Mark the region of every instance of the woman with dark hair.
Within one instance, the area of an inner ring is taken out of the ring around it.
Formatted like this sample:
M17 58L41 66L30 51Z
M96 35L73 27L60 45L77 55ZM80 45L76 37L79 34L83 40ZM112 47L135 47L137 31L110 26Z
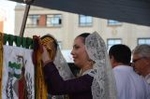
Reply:
M43 69L46 85L47 83L48 88L48 92L53 95L62 95L67 94L69 95L69 99L116 99L116 89L114 79L107 55L106 48L103 40L99 35L97 32L91 34L89 33L84 33L76 37L73 44L73 48L71 52L72 56L73 56L74 64L80 68L80 72L77 78L73 77L69 69L70 68L66 68L65 60L62 57L62 55L59 48L57 46L57 50L55 54L53 54L55 58L54 59L50 57L50 56L54 50L56 50L55 46L52 45L55 45L50 43L51 40L47 40L49 46L49 43L51 46L48 51L46 46L42 43L43 47L42 59L43 65Z

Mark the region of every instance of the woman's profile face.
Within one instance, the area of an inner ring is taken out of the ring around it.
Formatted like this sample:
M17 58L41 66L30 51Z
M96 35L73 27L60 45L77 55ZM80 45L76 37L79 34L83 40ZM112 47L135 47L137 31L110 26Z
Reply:
M80 68L82 68L84 65L88 60L89 59L87 53L85 49L85 46L83 40L84 40L83 37L77 37L74 41L73 46L73 50L72 48L71 54L72 54L75 65L76 65Z

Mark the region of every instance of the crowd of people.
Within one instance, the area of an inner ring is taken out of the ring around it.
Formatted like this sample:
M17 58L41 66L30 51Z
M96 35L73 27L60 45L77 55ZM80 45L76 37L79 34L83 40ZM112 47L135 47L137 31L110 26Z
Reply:
M135 72L132 66L130 66L131 55L131 51L129 47L125 45L121 44L117 44L119 45L114 45L110 48L109 53L110 59L114 73L115 79L116 80L117 94L118 98L116 99L150 99L149 94L149 86L145 80ZM133 59L133 64L135 64L135 59Z
M126 45L122 44L115 45L111 47L108 54L104 41L98 33L94 32L95 33L83 33L77 36L74 40L73 47L71 53L73 57L74 65L81 69L77 77L73 76L73 75L62 57L63 57L57 43L57 40L53 36L49 35L39 38L41 46L43 50L42 54L42 58L44 78L47 86L48 93L52 95L67 95L68 99L150 99L150 45L140 45L135 48L132 53L130 48Z

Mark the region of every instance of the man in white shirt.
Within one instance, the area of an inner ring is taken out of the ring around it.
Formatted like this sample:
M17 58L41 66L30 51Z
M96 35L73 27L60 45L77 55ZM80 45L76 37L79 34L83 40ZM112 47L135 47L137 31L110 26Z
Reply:
M118 99L150 99L150 90L149 86L144 79L140 76L133 70L132 66L130 66L131 54L131 50L127 46L122 44L118 44L111 47L109 51L110 60L113 68L114 74L116 81L117 91Z
M149 85L150 85L150 45L144 44L142 45L138 45L133 51L133 57L132 62L133 60L133 65L137 73L143 76Z

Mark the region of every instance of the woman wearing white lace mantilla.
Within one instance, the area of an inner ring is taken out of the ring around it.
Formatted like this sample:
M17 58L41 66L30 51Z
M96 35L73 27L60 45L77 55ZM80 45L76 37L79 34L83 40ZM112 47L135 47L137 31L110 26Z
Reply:
M69 95L69 99L116 99L116 90L115 81L113 76L112 71L107 54L107 50L105 44L103 40L99 35L99 34L95 32L91 34L89 33L84 33L76 37L74 41L73 48L71 53L73 57L75 65L79 67L80 69L80 74L77 78L69 76L70 75L71 75L69 68L68 68L64 65L65 61L63 58L59 48L55 48L54 46L49 49L50 51L48 52L46 47L43 47L44 51L42 54L42 60L44 64L43 66L43 70L45 78L48 88L48 92L53 95L60 95L67 94ZM55 52L52 50L57 50L55 58L53 59L49 57L50 52ZM66 76L67 74L68 78L64 76Z

